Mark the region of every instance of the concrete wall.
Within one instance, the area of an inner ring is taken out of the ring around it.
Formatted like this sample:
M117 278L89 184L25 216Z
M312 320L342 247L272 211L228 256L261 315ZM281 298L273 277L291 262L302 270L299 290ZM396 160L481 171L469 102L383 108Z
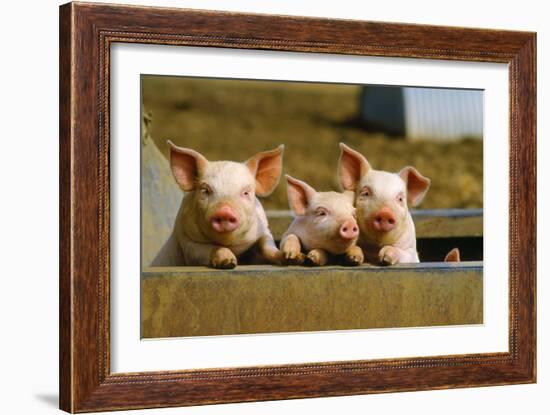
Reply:
M167 160L157 147L149 135L148 128L151 119L148 115L144 114L142 125L141 203L141 222L142 226L141 239L142 267L149 266L160 249L171 233L175 219L183 194L173 179Z
M356 268L332 266L323 268L256 266L240 266L233 270L214 270L202 267L148 268L141 278L141 333L143 338L311 331L379 328L388 327L413 327L464 324L483 324L483 271L481 262L463 263L446 263L412 264L385 268L365 265Z

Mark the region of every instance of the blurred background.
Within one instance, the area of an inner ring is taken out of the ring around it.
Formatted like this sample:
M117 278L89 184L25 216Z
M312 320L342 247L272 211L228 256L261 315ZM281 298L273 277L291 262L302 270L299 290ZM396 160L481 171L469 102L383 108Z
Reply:
M244 161L257 152L274 148L282 143L286 145L284 160L284 172L306 181L320 191L337 190L336 170L339 153L338 142L344 142L365 155L375 169L397 171L407 165L413 165L424 175L432 179L432 186L420 208L481 208L483 201L483 91L424 88L369 86L271 81L236 80L158 76L142 76L142 101L144 113L149 114L148 128L151 138L164 157L168 156L167 138L180 146L193 148L212 160ZM273 194L261 201L266 209L288 209L285 185L281 183Z

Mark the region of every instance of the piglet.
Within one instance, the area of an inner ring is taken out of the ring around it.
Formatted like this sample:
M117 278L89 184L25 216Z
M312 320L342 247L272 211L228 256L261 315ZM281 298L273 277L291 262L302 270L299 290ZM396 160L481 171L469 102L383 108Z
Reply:
M170 239L152 265L168 265L160 258L165 257L171 265L200 265L228 269L237 266L237 259L245 254L256 258L255 262L280 263L280 253L274 242L263 207L256 196L265 197L273 191L279 182L282 171L283 144L274 150L259 153L243 163L228 161L208 161L203 155L191 149L178 147L170 142L170 164L174 178L181 189L186 192L177 215L171 240L174 245L170 249Z
M416 240L414 223L407 207L416 206L422 201L430 186L430 180L422 175L413 167L406 167L397 173L391 173L373 169L365 157L356 151L341 143L341 153L338 169L341 187L345 190L355 192L355 203L360 231L359 245L363 250L367 262L375 264L391 265L399 263L418 263L419 259L416 249Z
M350 192L339 193L335 192L318 192L306 183L286 175L289 205L295 215L294 219L289 228L284 234L281 241L281 249L283 260L286 264L300 264L306 261L310 264L316 266L326 265L332 257L342 257L343 262L348 265L360 265L363 261L363 254L361 250L356 244L359 232L355 217L355 209L353 205L354 193Z

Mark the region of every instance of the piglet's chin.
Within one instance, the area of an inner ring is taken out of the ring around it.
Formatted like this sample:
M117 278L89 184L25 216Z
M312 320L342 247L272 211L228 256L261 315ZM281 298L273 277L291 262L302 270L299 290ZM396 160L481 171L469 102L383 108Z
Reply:
M341 239L333 241L334 242L325 248L327 252L329 252L334 255L341 255L347 252L349 248L357 243L357 238L353 238L355 239Z

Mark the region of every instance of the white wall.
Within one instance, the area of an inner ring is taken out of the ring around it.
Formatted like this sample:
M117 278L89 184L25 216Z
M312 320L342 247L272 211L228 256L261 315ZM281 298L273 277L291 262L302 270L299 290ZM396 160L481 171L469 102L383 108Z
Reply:
M1 187L4 195L0 200L0 246L3 284L0 299L2 338L0 342L0 378L3 394L0 404L2 413L55 413L57 404L57 340L58 184L58 109L58 64L57 1L49 0L17 1L2 4L2 60L0 82L0 116L2 120L2 146L0 152ZM548 14L544 11L545 2L535 0L487 2L464 0L460 2L421 1L365 2L350 0L328 1L263 0L254 2L241 0L136 1L132 3L256 12L494 28L538 31L538 73L539 201L539 300L550 295L546 275L550 267L548 256L542 253L550 251L550 238L541 231L550 225L543 212L550 212L548 191L543 192L545 180L550 179L548 156L550 152L548 110L550 95L543 72L550 62ZM132 413L224 414L333 413L398 413L447 414L482 413L515 414L519 412L546 413L550 404L550 367L548 329L550 319L548 302L540 300L539 305L539 384L530 385L331 398L213 406L136 412Z

